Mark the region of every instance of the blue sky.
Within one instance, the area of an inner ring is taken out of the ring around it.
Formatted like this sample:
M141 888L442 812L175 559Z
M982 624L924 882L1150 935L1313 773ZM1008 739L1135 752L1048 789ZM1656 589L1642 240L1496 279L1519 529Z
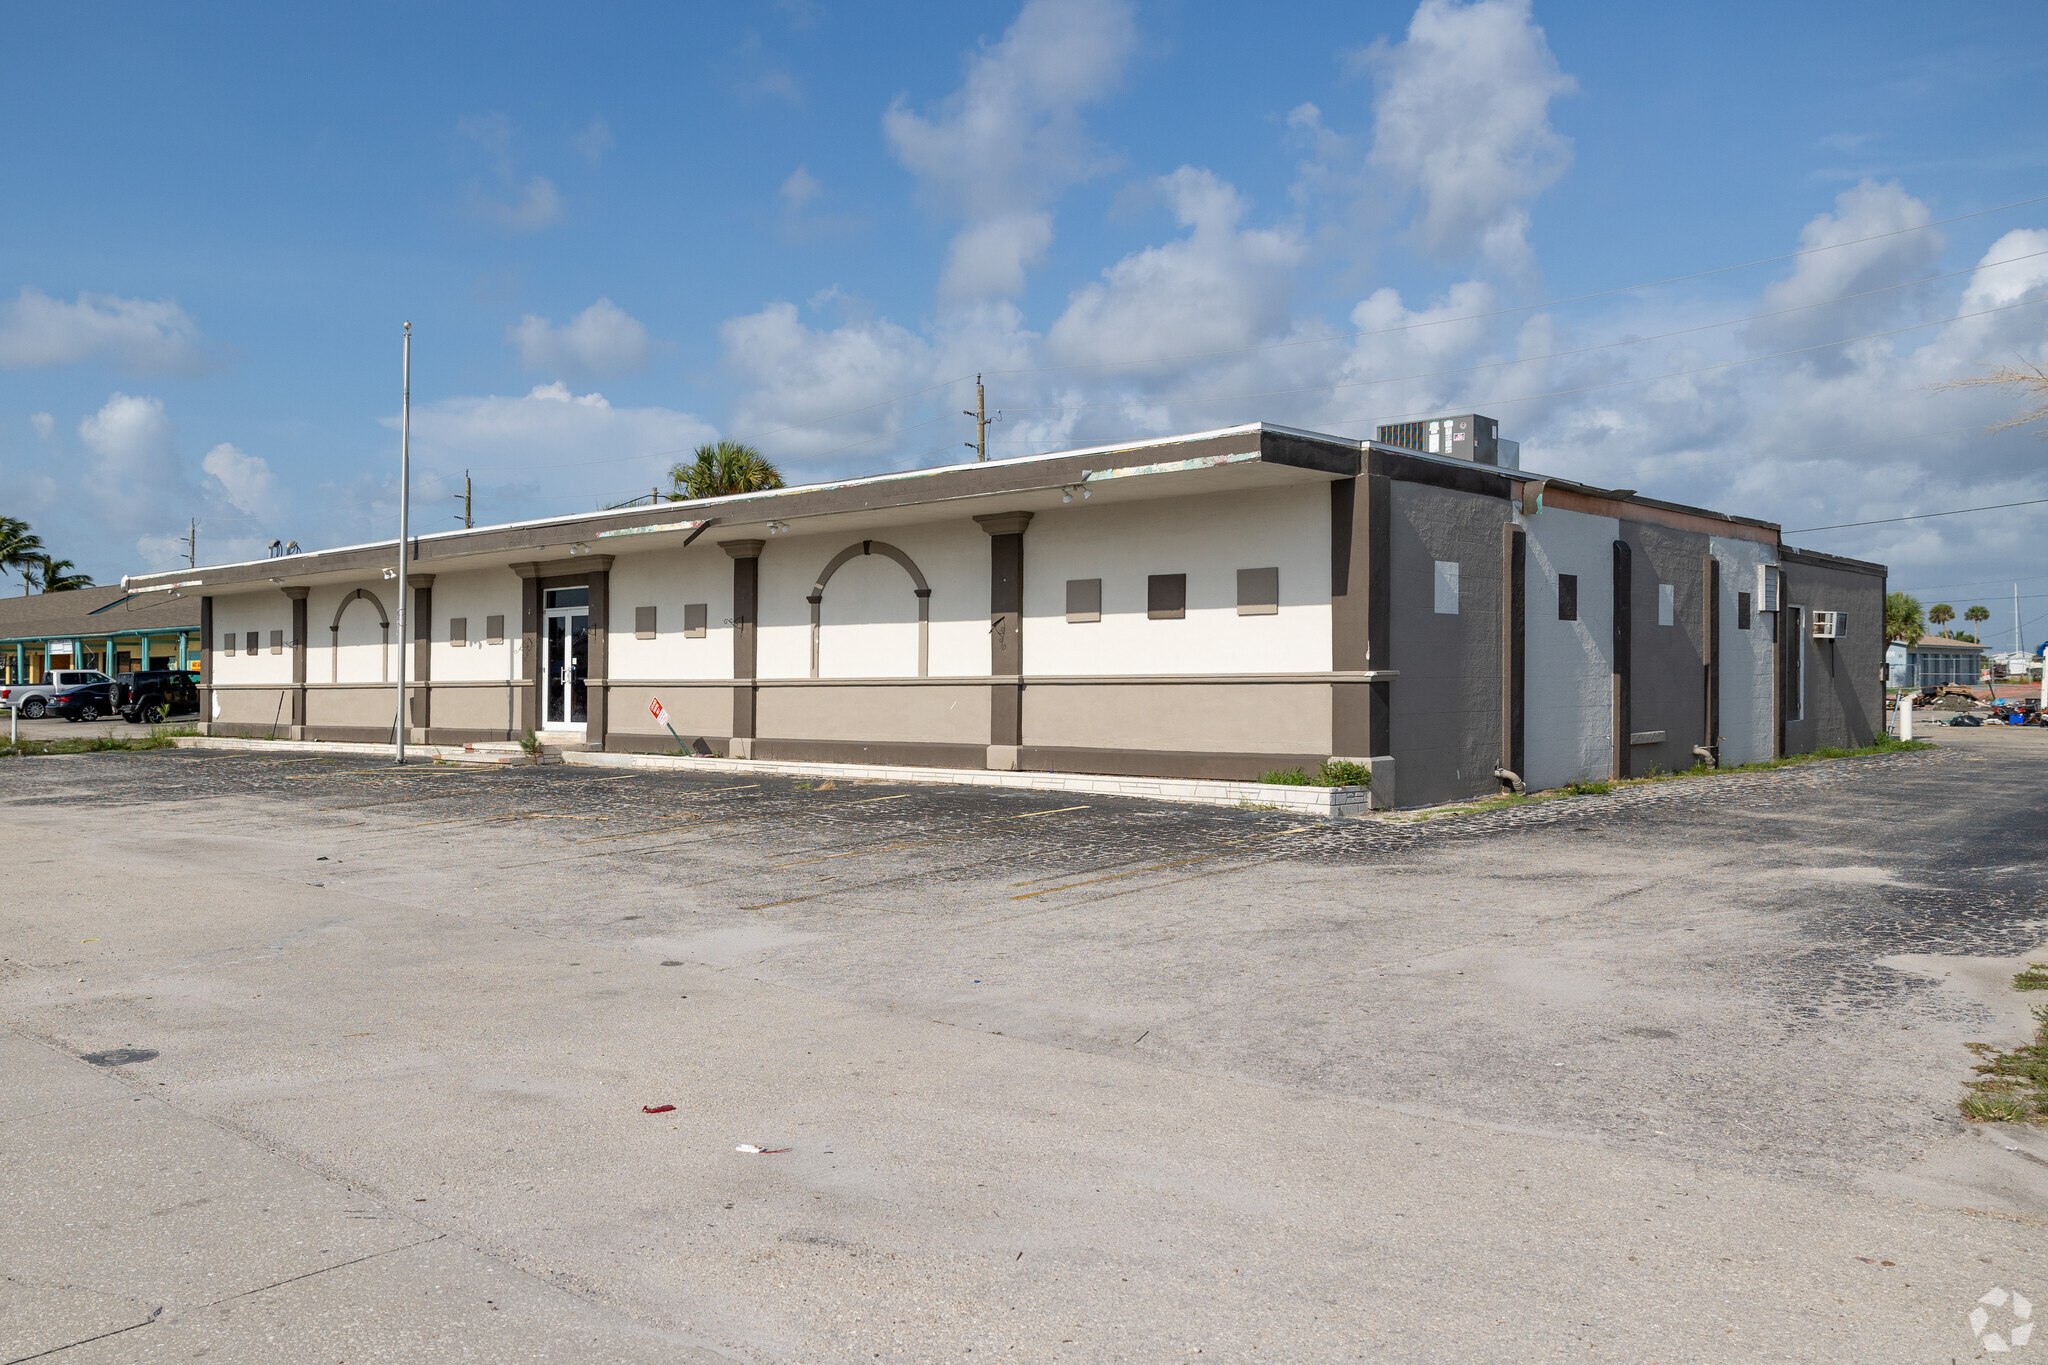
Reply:
M960 449L974 371L988 371L997 455L1266 418L1361 436L1386 417L1476 409L1499 417L1534 469L1808 526L2042 496L2043 445L2030 433L1984 434L2015 405L1996 393L1932 390L1938 381L2047 354L2048 214L2048 177L2048 12L2036 6L1221 5L1034 0L1029 5L629 7L573 15L536 6L14 9L0 250L0 507L100 578L169 564L191 516L206 560L256 553L274 535L315 547L391 533L399 322L414 321L418 524L444 524L466 466L483 521L571 512L646 490L679 450L715 434L754 438L797 480L944 462ZM2001 604L2013 578L2048 619L2039 508L1805 535L1804 544L1891 562L1896 585ZM1626 288L1820 246L1798 258L1637 290Z

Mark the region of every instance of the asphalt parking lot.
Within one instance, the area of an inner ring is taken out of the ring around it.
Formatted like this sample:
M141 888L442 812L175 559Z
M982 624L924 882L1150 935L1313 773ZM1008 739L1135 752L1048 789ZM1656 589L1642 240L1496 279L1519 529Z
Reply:
M2048 732L1955 731L1933 751L1676 782L1431 822L1342 821L1049 793L555 767L502 769L196 750L20 759L0 764L0 1019L0 1197L29 1214L0 1228L0 1360L286 1359L1119 1360L1945 1360L1979 1351L1966 1314L1994 1286L2048 1300L2048 1145L2039 1129L1972 1128L1954 1110L1973 1040L2012 1041L2028 1020L2004 981L2048 943L2033 797L2048 786Z

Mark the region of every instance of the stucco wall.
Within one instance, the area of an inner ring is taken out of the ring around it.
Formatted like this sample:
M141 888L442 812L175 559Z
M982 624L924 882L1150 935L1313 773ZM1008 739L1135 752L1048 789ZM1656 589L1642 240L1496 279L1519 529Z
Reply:
M762 678L806 678L810 676L810 590L839 551L868 539L886 542L909 555L931 587L929 663L930 676L988 676L989 546L988 537L964 511L958 521L875 527L815 536L791 535L771 538L761 557L758 670ZM857 555L839 568L824 591L819 674L820 678L917 677L917 607L913 582L906 570L885 555Z
M1786 721L1786 752L1795 754L1823 747L1856 747L1868 744L1883 730L1881 669L1885 648L1883 625L1885 579L1861 572L1813 566L1784 560L1784 603L1805 608L1805 627L1799 640L1786 643L1804 654L1804 719ZM1836 641L1815 641L1810 637L1813 611L1830 610L1848 613L1847 637Z
M1632 550L1632 598L1631 733L1665 732L1660 743L1630 745L1628 776L1687 769L1699 762L1691 750L1706 741L1705 559L1710 544L1707 535L1668 527L1623 520L1620 535ZM1672 587L1673 608L1671 625L1660 624L1660 584Z
M1398 764L1398 798L1402 805L1420 805L1500 791L1494 772L1501 756L1501 571L1503 530L1510 513L1506 499L1395 481L1391 486L1390 605L1390 666L1401 674L1392 686L1391 745ZM1450 615L1435 612L1436 561L1460 564L1458 613Z
M292 682L291 631L291 603L280 590L268 586L256 592L214 596L212 654L215 684L227 686ZM284 631L285 650L275 655L270 652L271 632ZM246 636L251 630L259 633L260 649L253 658L246 651ZM221 648L223 634L234 632L236 653L228 658Z
M762 739L809 739L879 743L930 743L986 746L990 727L989 690L984 683L927 684L859 686L837 685L781 685L760 687L757 702L757 736Z
M1711 552L1721 564L1720 756L1723 767L1771 759L1774 748L1774 619L1755 608L1759 565L1776 563L1776 547L1751 540L1711 537ZM1738 593L1752 595L1750 628L1740 628Z
M618 556L611 569L609 676L615 679L730 679L732 667L733 562L712 540L715 528L687 550L677 549L679 537L667 537L670 545ZM700 639L684 636L685 607L693 602L706 605L706 632ZM655 607L656 639L640 640L635 635L636 607ZM615 710L607 722L615 727L628 719ZM782 545L772 540L769 551L780 557Z
M501 679L492 682L463 683L436 681L431 685L432 729L437 732L483 732L510 737L516 734L516 713L509 704L514 690Z
M382 686L371 684L315 686L308 690L307 723L310 727L380 728L389 732L394 712L396 688L394 683Z
M670 742L669 731L653 719L649 709L650 700L659 697L667 714L669 726L686 744L699 739L726 740L732 734L732 687L726 683L626 683L611 684L607 714L609 736L657 736Z
M1031 683L1023 691L1023 743L1029 747L1326 756L1331 752L1331 686L1326 683Z
M308 647L307 674L308 683L396 681L398 638L396 581L377 578L340 586L326 585L313 588L308 599ZM339 636L332 630L337 610L358 587L373 595L375 602L359 599L348 602L341 616ZM390 649L384 647L385 632L379 629L379 604L390 623Z
M1528 538L1525 583L1525 782L1534 790L1611 777L1613 766L1613 543L1620 533L1617 519L1548 508L1523 519ZM1577 577L1577 620L1559 621L1559 575Z
M1078 501L1038 514L1025 535L1023 665L1026 675L1054 676L1195 673L1323 672L1330 670L1330 495L1326 484L1317 483L1245 492L1112 504ZM1238 615L1237 570L1269 567L1279 569L1279 611L1272 615ZM1146 608L1149 575L1187 574L1186 618L1151 621ZM1069 579L1102 580L1101 621L1068 623L1065 588Z
M431 590L430 675L433 681L492 681L502 684L516 670L516 653L521 627L522 581L507 568L496 568L469 572L438 574ZM497 645L486 644L488 620L491 615L504 616L505 641ZM450 642L451 619L466 618L468 644L457 649ZM438 729L443 723L437 695L434 722ZM389 597L379 593L388 606L395 606L395 592ZM363 610L360 603L351 612Z

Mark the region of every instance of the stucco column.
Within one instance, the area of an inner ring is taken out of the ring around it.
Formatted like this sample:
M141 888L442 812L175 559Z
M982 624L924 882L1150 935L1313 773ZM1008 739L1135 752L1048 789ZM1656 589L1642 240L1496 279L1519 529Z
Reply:
M200 676L198 686L200 717L198 725L201 734L211 734L213 689L214 620L213 599L211 595L203 595L200 599Z
M292 663L291 738L297 740L304 739L307 720L307 664L308 600L310 588L301 586L288 586L281 589L291 602L290 650Z
M990 564L991 726L986 763L991 770L1017 770L1021 765L1022 731L1023 597L1024 569L1023 537L1034 514L1028 511L976 516L974 520L990 537Z
M1340 674L1391 670L1391 481L1386 475L1363 475L1331 484L1331 667ZM1395 801L1395 762L1391 741L1391 680L1332 682L1331 756L1364 762L1373 773L1373 805L1390 807Z
M408 573L409 585L414 592L410 625L413 638L412 685L410 692L409 743L428 744L431 724L431 669L432 589L435 575Z
M541 628L539 564L525 561L507 566L521 579L520 676L517 702L518 732L511 737L518 739L527 731L537 731L540 718L538 688L539 633Z
M608 656L609 614L609 556L590 572L588 583L589 605L587 648L585 742L599 749L605 748L608 720L607 707L609 679Z
M757 626L759 601L759 559L766 542L757 538L721 542L721 547L733 561L733 605L731 621L733 635L732 704L733 719L728 757L752 758L756 733Z
M1527 539L1525 529L1511 524L1503 527L1503 551L1502 570L1503 600L1501 677L1503 686L1501 710L1502 768L1526 783L1526 735L1525 712L1526 680L1526 581Z
M1632 707L1631 697L1633 600L1632 551L1625 540L1616 539L1612 544L1612 707L1614 733L1613 776L1618 779L1630 778Z

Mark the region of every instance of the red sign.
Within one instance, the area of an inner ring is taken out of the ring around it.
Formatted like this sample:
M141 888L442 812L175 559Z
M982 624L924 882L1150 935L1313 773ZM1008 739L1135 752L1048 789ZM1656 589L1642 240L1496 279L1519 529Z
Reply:
M665 708L658 697L650 700L649 712L658 723L666 724Z

